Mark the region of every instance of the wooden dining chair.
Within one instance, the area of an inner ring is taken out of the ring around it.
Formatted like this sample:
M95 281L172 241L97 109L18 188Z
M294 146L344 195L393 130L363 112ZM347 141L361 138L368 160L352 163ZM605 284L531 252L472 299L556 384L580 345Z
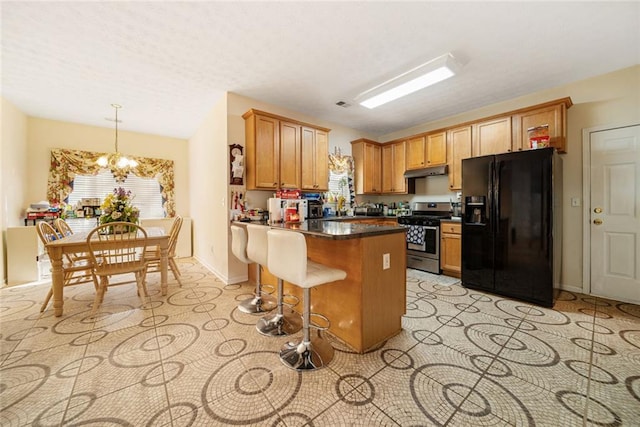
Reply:
M87 258L75 260L68 256L66 256L63 262L63 286L68 286L82 284L92 282L96 291L98 290L98 281L93 269L92 261ZM60 234L46 221L41 221L37 223L36 230L41 240L45 245L50 242L62 238ZM53 294L53 288L51 288L48 293L41 307L40 312L44 312Z
M183 223L183 219L179 214L175 218L169 233L168 254L168 265L171 270L174 277L182 288L182 283L180 278L181 273L175 260L176 255L175 254L178 238ZM156 246L155 247L147 248L144 255L147 266L145 274L145 282L146 280L146 274L160 271L160 260L161 262L160 248Z
M100 279L93 306L92 314L96 312L103 300L105 292L108 286L130 283L126 282L110 283L110 277L124 274L133 273L137 286L138 296L147 296L146 286L144 282L144 273L146 269L146 262L143 255L147 242L147 233L145 229L136 224L124 222L111 222L96 227L87 235L87 245L89 249L89 254L93 264L95 275ZM124 228L129 232L113 232L120 228Z
M61 237L65 237L74 234L73 230L71 228L65 220L61 218L56 218L53 223L54 227L61 236ZM86 260L90 257L88 253L71 253L67 254L67 258L71 261L75 261Z

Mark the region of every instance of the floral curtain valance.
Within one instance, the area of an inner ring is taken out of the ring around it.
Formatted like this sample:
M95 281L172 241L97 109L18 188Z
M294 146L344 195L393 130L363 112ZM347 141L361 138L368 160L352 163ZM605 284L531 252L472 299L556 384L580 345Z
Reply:
M47 187L47 197L50 203L59 203L67 198L73 189L73 181L76 175L97 175L101 168L96 162L104 153L64 149L51 149L51 161ZM170 160L129 156L138 162L138 166L130 171L141 178L157 178L161 186L161 193L163 200L163 207L168 217L175 217L174 186L174 162ZM117 171L112 171L116 177ZM121 179L127 176L119 175Z
M334 154L329 154L329 170L336 173L346 173L350 174L353 173L353 158L350 156L342 155L339 153Z

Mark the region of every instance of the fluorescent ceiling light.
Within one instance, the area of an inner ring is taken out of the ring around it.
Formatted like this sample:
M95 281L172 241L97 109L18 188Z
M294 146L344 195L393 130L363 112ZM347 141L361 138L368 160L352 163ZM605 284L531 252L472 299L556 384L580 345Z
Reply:
M453 56L449 53L447 53L383 83L365 92L358 96L358 101L360 105L372 109L391 101L407 95L454 76L458 70L458 66Z

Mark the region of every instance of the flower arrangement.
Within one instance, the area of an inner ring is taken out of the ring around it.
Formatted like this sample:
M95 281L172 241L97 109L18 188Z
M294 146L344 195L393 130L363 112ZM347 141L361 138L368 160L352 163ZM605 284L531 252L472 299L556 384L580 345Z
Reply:
M100 224L103 224L118 221L123 221L137 224L139 219L139 209L135 207L131 204L133 198L131 191L128 191L121 187L118 187L110 194L106 196L101 206L102 213L100 217Z

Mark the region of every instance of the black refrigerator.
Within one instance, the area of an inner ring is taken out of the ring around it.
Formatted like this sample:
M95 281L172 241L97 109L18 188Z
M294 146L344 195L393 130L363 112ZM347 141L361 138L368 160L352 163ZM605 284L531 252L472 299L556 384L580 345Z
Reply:
M464 159L462 163L462 269L461 278L463 286L551 307L554 302L554 284L559 285L561 263L562 177L561 161L554 148L539 149Z

